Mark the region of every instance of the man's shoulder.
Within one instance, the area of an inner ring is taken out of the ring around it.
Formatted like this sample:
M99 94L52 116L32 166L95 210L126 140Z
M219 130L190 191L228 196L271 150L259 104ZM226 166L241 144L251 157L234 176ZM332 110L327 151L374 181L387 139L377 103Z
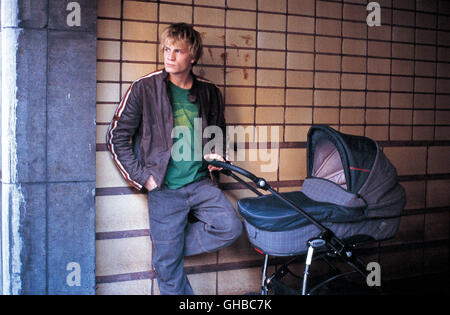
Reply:
M200 76L196 75L196 80L199 86L205 87L205 88L209 89L218 90L218 88L216 84L208 79L205 78Z
M138 84L150 84L148 83L153 82L156 80L162 80L164 71L162 70L156 70L141 77L137 79L133 82L133 85Z

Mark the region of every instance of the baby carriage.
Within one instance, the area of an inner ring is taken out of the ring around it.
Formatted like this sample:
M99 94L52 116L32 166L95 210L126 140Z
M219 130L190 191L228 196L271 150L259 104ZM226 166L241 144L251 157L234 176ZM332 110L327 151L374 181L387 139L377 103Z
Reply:
M224 174L230 176L259 195L238 200L238 211L243 218L249 240L256 250L265 255L262 276L262 294L268 294L275 284L279 287L279 280L289 272L288 265L301 256L306 257L301 294L314 294L323 286L350 273L359 273L366 283L369 269L354 253L355 247L368 242L388 239L396 235L400 222L400 216L405 204L405 192L398 182L396 170L383 153L376 142L366 137L345 134L337 131L326 125L313 125L308 132L307 141L307 176L300 191L278 193L262 178L234 165L217 161L209 161L212 165L221 167ZM332 267L336 273L307 290L308 269L313 260L324 259L331 267L330 258L336 258L351 267L351 272L339 272L338 268ZM286 263L271 276L267 276L268 256L296 256ZM238 173L249 179L259 188L271 193L265 195L234 173ZM291 294L301 293L289 289L281 291Z

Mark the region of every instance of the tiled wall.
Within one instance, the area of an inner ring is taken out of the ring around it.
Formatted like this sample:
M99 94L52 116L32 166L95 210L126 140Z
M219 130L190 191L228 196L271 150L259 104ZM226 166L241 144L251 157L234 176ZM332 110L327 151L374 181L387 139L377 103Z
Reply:
M380 262L384 279L436 272L447 269L450 195L448 191L450 179L450 6L448 1L392 0L378 1L381 6L381 26L367 27L366 0L327 1L299 0L184 0L150 1L99 0L98 13L97 162L96 226L97 244L96 272L98 294L118 293L159 294L151 263L152 246L149 237L146 197L129 187L114 166L105 145L106 130L121 97L131 83L140 76L162 67L162 58L157 45L160 32L169 23L182 21L194 24L204 37L205 53L195 71L216 83L225 95L227 124L247 126L279 126L281 144L275 154L278 168L271 172L261 173L262 158L257 162L239 161L234 163L266 178L280 191L299 189L306 174L306 134L311 124L328 124L344 132L369 136L378 141L397 168L401 182L407 192L407 206L396 238L379 244L370 250L370 257ZM234 245L216 253L187 258L185 264L194 290L200 294L238 294L259 289L260 267L263 256L253 251L244 234ZM233 202L242 197L253 195L225 177L222 188Z

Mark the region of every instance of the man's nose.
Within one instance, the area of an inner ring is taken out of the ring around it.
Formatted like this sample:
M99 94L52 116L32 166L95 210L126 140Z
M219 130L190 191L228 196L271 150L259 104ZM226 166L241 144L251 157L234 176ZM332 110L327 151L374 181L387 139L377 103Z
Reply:
M175 60L175 52L173 51L169 51L167 54L167 58L170 60Z

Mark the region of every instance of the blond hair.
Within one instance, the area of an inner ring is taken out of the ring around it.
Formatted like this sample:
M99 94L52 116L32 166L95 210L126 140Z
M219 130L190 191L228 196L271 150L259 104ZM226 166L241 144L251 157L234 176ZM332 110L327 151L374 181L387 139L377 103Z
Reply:
M171 42L177 42L181 41L187 43L189 47L191 57L195 60L193 64L194 66L201 57L203 52L203 48L202 41L200 33L195 30L192 25L184 23L177 23L169 25L163 32L162 31L160 45L162 50L164 49L167 39Z

